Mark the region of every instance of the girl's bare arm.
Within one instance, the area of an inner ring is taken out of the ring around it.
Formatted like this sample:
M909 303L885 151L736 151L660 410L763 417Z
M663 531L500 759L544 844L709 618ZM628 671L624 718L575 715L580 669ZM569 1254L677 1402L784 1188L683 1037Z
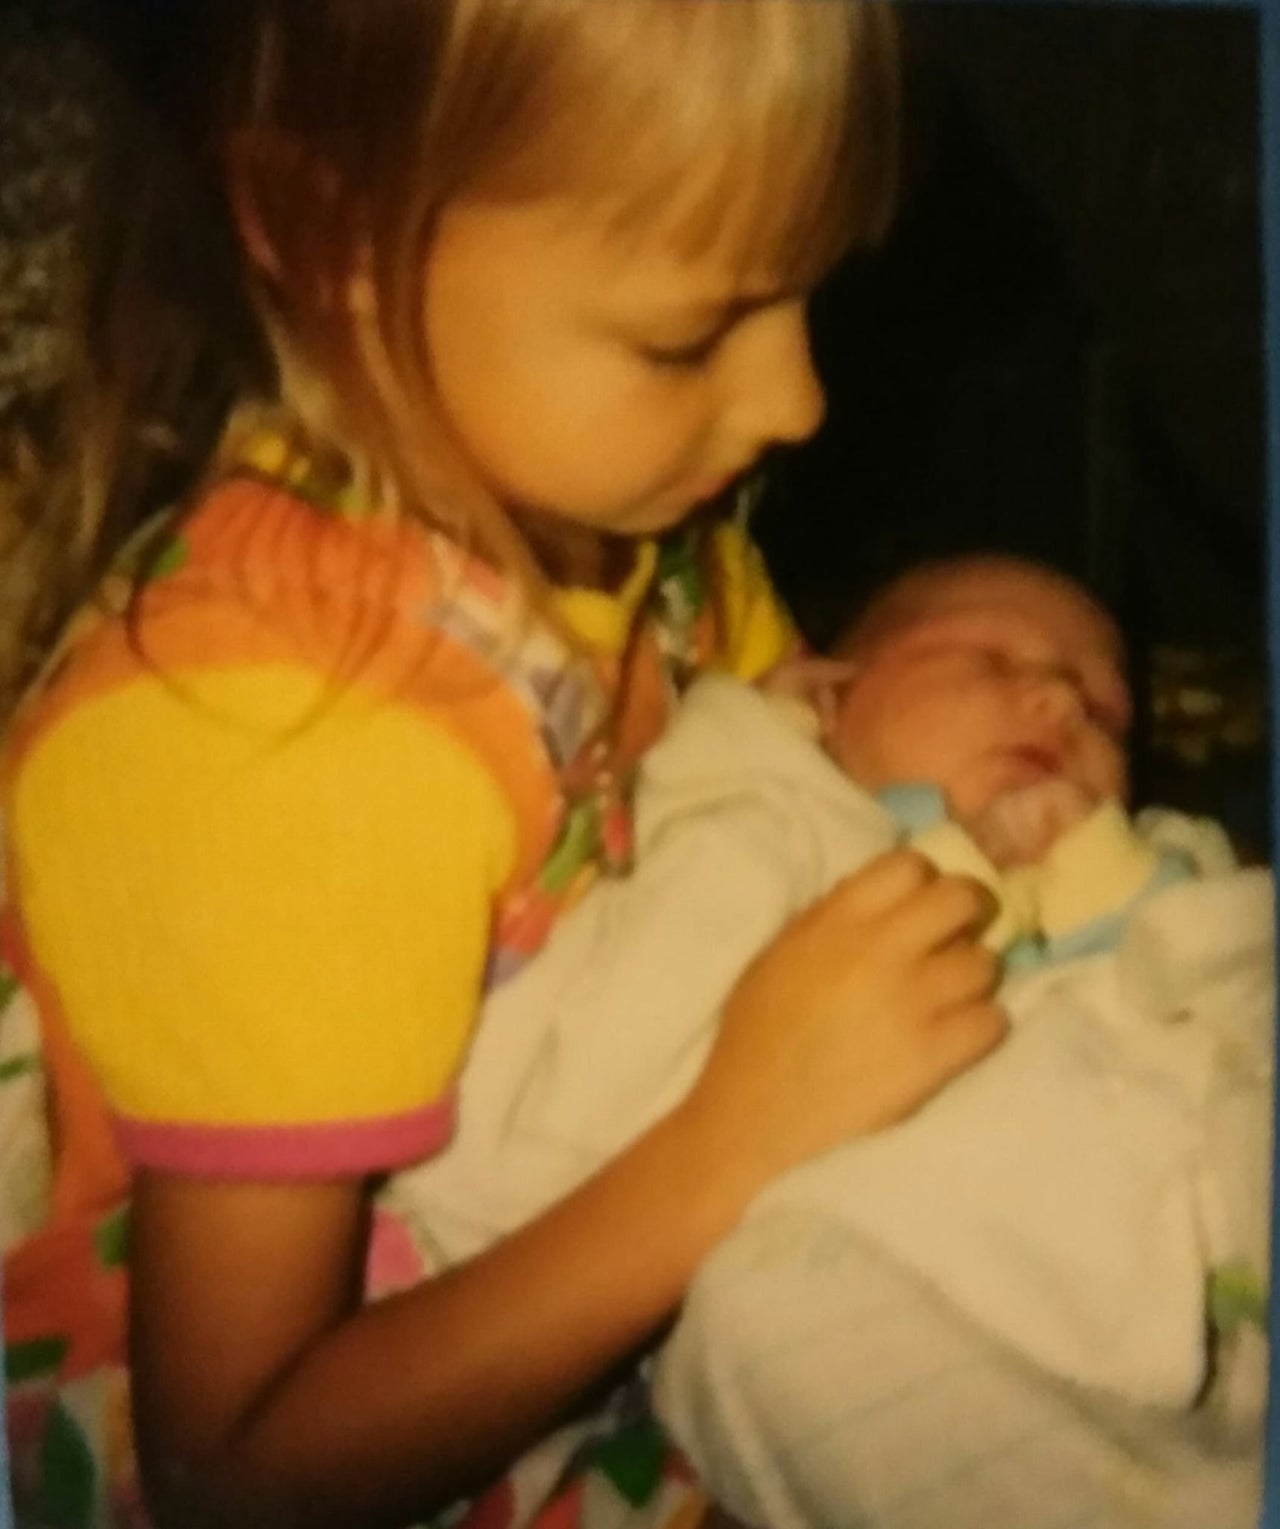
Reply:
M914 855L894 853L851 880L801 918L749 969L727 1005L722 1035L691 1098L561 1205L472 1263L372 1307L358 1304L365 1195L357 1182L295 1186L210 1183L143 1173L136 1189L133 1238L133 1355L140 1451L153 1512L161 1529L401 1524L477 1485L547 1427L593 1382L674 1312L697 1264L768 1178L846 1137L875 1129L903 1116L999 1040L1004 1020L991 1000L995 966L971 938L986 910L979 888L935 874Z

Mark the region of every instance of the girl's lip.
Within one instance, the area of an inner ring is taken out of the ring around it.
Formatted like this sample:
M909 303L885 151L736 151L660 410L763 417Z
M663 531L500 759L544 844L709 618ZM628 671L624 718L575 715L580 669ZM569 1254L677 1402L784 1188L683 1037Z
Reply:
M702 479L692 483L688 491L692 504L702 504L717 497L728 489L742 474L744 470L740 470Z

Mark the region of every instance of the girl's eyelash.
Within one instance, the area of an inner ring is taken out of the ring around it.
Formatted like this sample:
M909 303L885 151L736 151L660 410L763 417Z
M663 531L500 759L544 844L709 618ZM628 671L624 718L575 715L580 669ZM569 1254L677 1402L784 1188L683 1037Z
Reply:
M645 358L656 365L676 368L700 366L710 358L718 346L722 337L720 331L688 345L670 348L646 345L639 347Z

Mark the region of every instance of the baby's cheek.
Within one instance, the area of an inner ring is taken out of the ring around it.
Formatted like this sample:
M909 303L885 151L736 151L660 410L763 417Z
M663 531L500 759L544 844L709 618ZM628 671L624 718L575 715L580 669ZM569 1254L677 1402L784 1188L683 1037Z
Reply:
M1086 782L1100 800L1127 800L1129 783L1127 758L1123 750L1107 739L1095 741L1089 752Z

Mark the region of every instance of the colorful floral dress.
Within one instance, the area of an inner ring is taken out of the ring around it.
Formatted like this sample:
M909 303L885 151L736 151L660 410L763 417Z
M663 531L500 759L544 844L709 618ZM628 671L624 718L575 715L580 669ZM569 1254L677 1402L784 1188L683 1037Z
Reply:
M257 471L224 482L81 621L11 737L5 768L8 1006L0 1027L0 1132L8 1098L28 1129L0 1139L0 1180L28 1186L26 1220L5 1229L5 1315L11 1461L20 1522L65 1529L111 1529L145 1523L133 1466L122 1339L127 1298L127 1209L130 1168L251 1177L393 1174L448 1143L457 1074L480 998L538 950L559 913L599 872L626 873L629 774L686 676L711 663L751 677L784 655L795 639L747 540L733 524L694 527L661 548L642 544L623 591L561 590L559 626L523 616L507 581L433 532L326 500L305 477L281 483ZM583 1524L676 1525L702 1521L705 1505L630 1388L600 1414L553 1438L480 1501L449 1517L477 1529ZM366 1282L370 1299L415 1281L425 1266L410 1232L382 1207L376 1209Z

